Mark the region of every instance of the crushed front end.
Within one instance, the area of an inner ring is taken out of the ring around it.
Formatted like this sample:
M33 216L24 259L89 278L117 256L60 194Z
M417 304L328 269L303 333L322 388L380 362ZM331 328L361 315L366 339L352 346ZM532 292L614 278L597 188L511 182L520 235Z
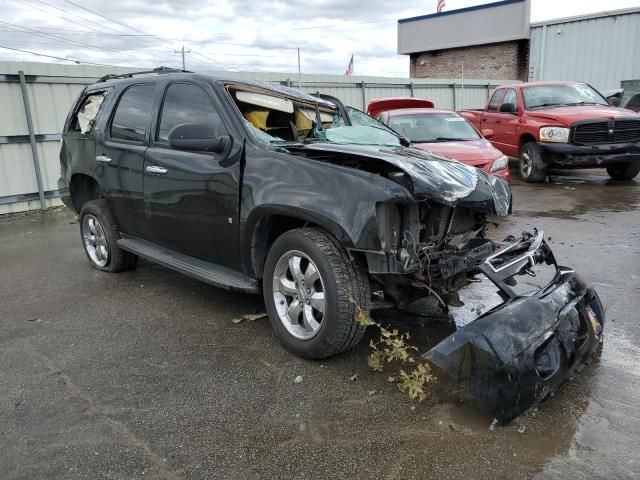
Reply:
M479 265L479 272L495 285L504 302L459 329L423 356L458 382L466 386L484 410L501 423L507 423L541 401L587 360L602 341L605 320L603 307L595 290L587 286L573 270L558 265L541 232L525 233L490 255ZM525 278L536 275L536 268L545 264L556 270L553 278L545 287L526 293L518 293L515 288Z

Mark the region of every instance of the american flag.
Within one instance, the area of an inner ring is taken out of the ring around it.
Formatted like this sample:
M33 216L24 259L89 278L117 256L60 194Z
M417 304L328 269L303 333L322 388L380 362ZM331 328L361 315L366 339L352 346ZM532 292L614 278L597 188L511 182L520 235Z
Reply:
M354 60L353 55L352 55L347 67L346 72L345 70L345 75L349 76L353 74Z
M445 0L438 0L437 3L437 13L442 12L442 11L445 7Z

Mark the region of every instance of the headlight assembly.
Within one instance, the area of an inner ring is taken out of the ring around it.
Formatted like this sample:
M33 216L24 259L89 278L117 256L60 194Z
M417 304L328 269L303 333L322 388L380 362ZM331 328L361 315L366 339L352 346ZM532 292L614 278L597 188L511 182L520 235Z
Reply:
M493 172L504 169L508 167L508 158L506 155L502 155L502 156L493 161L492 165L490 168L490 172Z
M559 127L541 127L540 130L540 142L546 142L567 143L569 139L569 128Z

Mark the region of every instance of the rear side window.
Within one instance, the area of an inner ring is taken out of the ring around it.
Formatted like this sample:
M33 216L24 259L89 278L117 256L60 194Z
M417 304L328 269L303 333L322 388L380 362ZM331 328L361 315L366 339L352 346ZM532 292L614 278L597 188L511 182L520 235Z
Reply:
M518 110L518 102L516 93L514 89L508 89L501 104L505 104L509 103L513 104L515 108L515 112L519 111Z
M487 111L491 112L495 112L498 110L498 106L505 92L505 89L499 89L494 92L494 93L488 106Z
M82 134L87 134L91 132L95 123L95 120L99 111L105 96L106 92L98 92L87 95L83 100L82 104L72 119L69 127L69 131L76 131Z
M167 145L169 134L176 126L188 123L210 125L217 136L226 135L226 131L212 101L203 89L196 85L185 83L176 83L170 85L167 90L162 110L156 142Z
M146 135L150 127L153 104L155 93L155 84L144 84L130 87L122 94L114 115L110 130L112 139L139 142L144 142Z

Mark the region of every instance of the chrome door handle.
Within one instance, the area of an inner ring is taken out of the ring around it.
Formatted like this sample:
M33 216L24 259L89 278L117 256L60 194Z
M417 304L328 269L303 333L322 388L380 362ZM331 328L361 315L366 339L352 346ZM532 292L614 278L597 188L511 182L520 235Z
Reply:
M96 156L95 160L98 162L102 162L107 163L111 162L113 160L111 158L103 155L98 155L100 156Z
M158 166L147 166L145 170L150 173L157 174L165 174L169 171L166 168Z

